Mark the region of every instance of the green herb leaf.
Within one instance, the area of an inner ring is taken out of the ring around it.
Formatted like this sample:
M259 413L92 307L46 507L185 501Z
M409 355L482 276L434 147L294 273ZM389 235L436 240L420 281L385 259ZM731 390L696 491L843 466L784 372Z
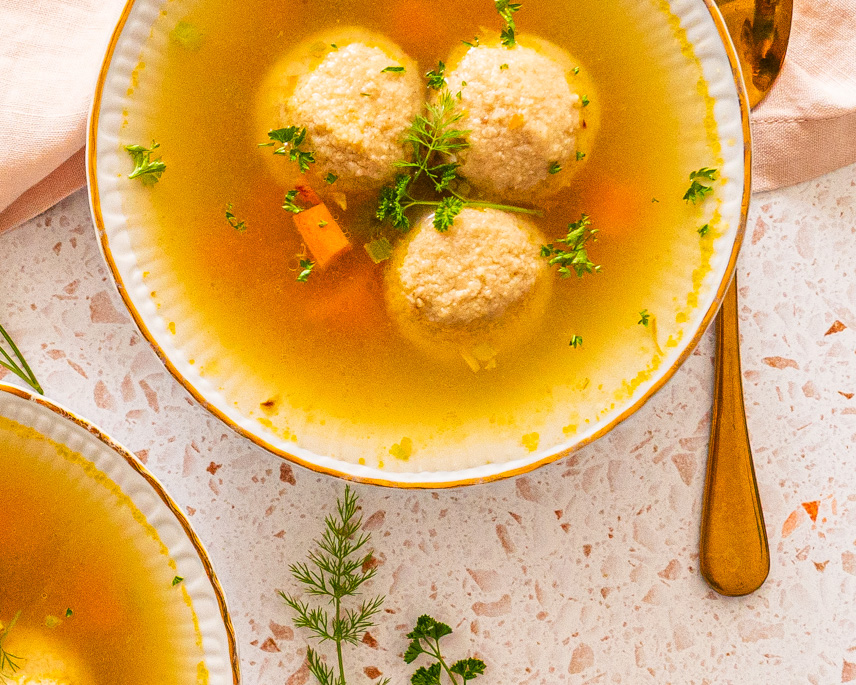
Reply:
M521 9L521 3L513 3L508 0L495 0L495 6L498 12L506 24L500 35L502 45L509 48L513 47L516 43L515 33L516 25L512 15Z
M4 328L0 324L0 366L10 371L14 374L39 394L44 394L42 389L35 375L20 351Z
M549 245L541 246L541 256L550 260L548 264L558 266L560 277L569 278L574 272L579 278L588 273L597 273L602 269L588 258L587 243L596 241L597 229L590 229L591 221L588 215L582 214L580 220L568 224L568 232L565 238L560 239Z
M5 682L5 678L11 678L22 666L23 658L12 654L5 650L3 643L14 627L20 617L21 613L20 610L13 618L7 626L0 622L0 682Z
M225 213L226 219L230 226L242 234L246 232L247 228L247 225L245 221L238 221L233 212L233 204L229 203L226 208Z
M170 39L185 49L192 51L197 51L201 48L203 41L203 37L201 31L193 24L182 19L170 33Z
M702 180L712 183L717 180L717 169L706 167L702 167L701 169L691 172L689 177L691 185L682 198L687 202L692 202L694 205L704 199L713 192L713 188L709 185L705 183L701 183Z
M589 105L590 101L587 95L583 95L581 99L582 108L583 107L585 107Z
M407 638L415 641L422 640L438 640L443 637L453 633L452 629L447 624L437 621L429 615L421 615L417 620L417 624L410 633L407 634Z
M504 63L499 66L500 70L507 70L509 67L510 66L506 63Z
M548 171L548 173L552 175L555 174L559 173L561 171L562 167L559 163L560 162L554 162L549 166Z
M440 677L441 673L441 664L436 662L427 668L421 667L414 673L411 679L412 685L441 685Z
M464 207L464 202L459 198L452 196L447 196L442 199L435 211L433 222L435 229L440 232L446 232L452 225L456 216L461 212Z
M294 200L298 197L299 191L295 189L287 192L283 203L282 208L288 211L296 214L302 212L305 208L296 204Z
M571 339L569 344L574 348L581 346L583 342L582 337L577 335L573 335Z
M478 47L480 43L480 40L478 36L475 36L472 42L464 41L461 42L471 48L475 47Z
M139 178L142 183L147 186L155 185L167 167L160 157L154 160L151 159L151 155L160 145L152 140L151 148L146 148L139 145L126 145L125 149L131 157L135 168L128 177L130 179Z
M330 171L325 177L325 179L324 179L326 183L331 185L336 182L337 179L338 181L338 176L334 174Z
M364 248L373 262L377 264L387 260L392 256L392 245L386 237L381 236L365 244Z
M307 134L307 127L290 126L284 128L269 131L268 135L271 141L267 143L260 144L260 146L269 146L279 142L281 146L274 150L274 155L284 155L289 157L290 161L297 162L301 172L305 173L309 169L309 165L315 162L314 152L301 149Z
M310 260L306 259L299 259L299 265L301 270L296 279L299 283L306 283L313 270L316 264Z
M574 76L575 75L579 74L580 70L580 68L579 66L575 66L572 71L573 71Z
M702 237L706 236L708 233L710 229L710 225L709 224L705 224L699 228L697 232Z
M586 154L578 150L577 149L575 156L577 161L582 161L586 156Z
M388 66L381 70L381 73L385 73L389 72L394 73L400 73L405 71L405 67L401 66Z
M442 60L438 62L438 66L436 70L428 71L425 75L428 81L429 88L436 90L441 90L445 85L445 65Z
M479 675L483 674L486 668L485 664L482 660L474 658L468 658L457 661L451 666L450 671L461 676L464 681L472 680Z
M637 323L646 327L649 325L649 320L651 315L649 314L647 309L643 309L643 310L639 312L640 316L640 319Z
M65 613L66 618L69 618L73 616L73 612L71 608L67 608L66 612Z
M185 579L182 577L177 575L173 578L172 583L171 583L173 587L177 585L183 581Z

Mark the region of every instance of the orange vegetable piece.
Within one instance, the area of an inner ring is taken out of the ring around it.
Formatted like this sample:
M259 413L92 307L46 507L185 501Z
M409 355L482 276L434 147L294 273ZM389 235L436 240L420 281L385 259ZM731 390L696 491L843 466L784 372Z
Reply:
M321 203L294 215L294 222L314 260L318 267L322 268L341 254L351 249L352 245L333 217L325 204Z

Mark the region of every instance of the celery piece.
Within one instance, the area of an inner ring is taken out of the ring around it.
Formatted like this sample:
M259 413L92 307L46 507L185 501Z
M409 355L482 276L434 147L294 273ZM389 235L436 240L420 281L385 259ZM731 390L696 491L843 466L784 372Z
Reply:
M364 245L364 247L369 256L375 264L377 264L390 258L392 254L392 246L389 240L384 237L379 237Z

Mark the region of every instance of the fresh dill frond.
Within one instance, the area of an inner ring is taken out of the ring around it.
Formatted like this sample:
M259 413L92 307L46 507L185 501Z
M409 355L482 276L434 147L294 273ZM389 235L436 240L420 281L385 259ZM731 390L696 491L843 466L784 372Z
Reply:
M411 676L411 684L416 685L441 685L441 676L444 671L453 685L469 681L484 673L486 666L482 660L475 658L460 659L449 666L441 651L440 639L454 632L447 624L439 622L427 615L422 615L417 620L416 626L407 636L411 641L403 657L406 663L411 664L421 655L425 655L434 661L428 667L422 666ZM460 682L456 676L460 677Z
M589 241L596 242L597 229L590 229L591 220L588 215L582 214L580 220L568 224L568 232L566 236L549 245L543 245L541 249L541 256L548 259L550 266L558 266L559 275L563 278L569 278L573 272L580 279L584 274L601 272L601 267L590 260L586 247Z
M132 179L139 178L144 185L150 186L156 184L167 167L160 157L154 160L150 157L159 146L159 144L152 140L151 148L146 148L139 145L126 145L124 149L128 152L131 157L135 167L133 171L127 178Z
M11 678L22 667L23 658L12 654L4 648L4 643L9 634L19 619L21 612L19 611L10 622L7 626L0 622L0 683L7 683L7 678Z
M521 3L513 3L508 0L495 0L495 6L498 12L506 24L500 35L502 45L509 48L514 47L516 43L516 26L512 15L521 9Z
M247 225L245 221L238 221L233 212L233 203L228 203L225 212L225 216L227 221L230 226L242 234L246 232L247 228Z
M268 135L271 141L259 144L260 147L271 146L280 143L279 147L274 150L274 154L288 156L290 161L297 162L301 173L308 171L310 164L315 162L314 152L302 149L307 133L306 127L290 126L284 128L269 131Z
M459 129L459 123L464 114L457 110L454 98L448 90L444 89L435 103L428 103L424 114L417 115L404 137L411 151L409 159L396 162L395 166L401 170L394 182L381 190L375 216L381 221L388 221L395 227L403 231L409 230L411 223L406 212L416 206L431 207L435 209L434 224L438 231L448 230L457 214L465 207L492 208L510 212L541 215L541 211L522 207L471 200L458 193L454 187L460 165L452 159L469 145L466 138L470 131ZM426 180L430 185L430 189L437 194L446 194L438 199L429 195L424 197L418 193L419 182Z
M325 529L321 538L315 540L316 549L309 552L308 561L292 564L289 569L292 575L305 589L307 594L327 600L330 610L322 606L313 606L294 595L280 591L279 595L295 613L294 623L296 627L308 629L314 638L321 642L330 641L336 644L336 667L328 666L317 651L307 646L307 660L310 673L323 685L346 685L343 652L343 644L357 645L367 630L374 625L373 618L380 610L385 597L379 596L363 600L355 608L345 608L343 600L358 596L362 585L375 576L376 569L371 566L372 552L367 546L370 540L369 533L361 533L362 517L358 514L357 497L347 485L343 498L338 500L336 514L325 517ZM386 679L377 685L384 685L390 681Z
M708 183L701 183L701 181L706 181L712 183L717 180L717 169L707 167L703 167L698 170L690 173L689 178L691 185L682 198L687 202L691 202L695 205L713 192L713 188Z
M44 394L42 389L34 373L28 364L26 360L6 330L0 324L0 366L10 371L32 388L39 394Z

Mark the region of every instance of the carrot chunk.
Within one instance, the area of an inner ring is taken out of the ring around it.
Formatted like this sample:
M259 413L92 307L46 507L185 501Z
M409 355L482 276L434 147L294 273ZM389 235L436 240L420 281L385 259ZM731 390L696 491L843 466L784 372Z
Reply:
M351 244L333 217L325 204L321 203L294 215L294 222L312 256L319 267L323 267L329 263L341 254L351 249Z

